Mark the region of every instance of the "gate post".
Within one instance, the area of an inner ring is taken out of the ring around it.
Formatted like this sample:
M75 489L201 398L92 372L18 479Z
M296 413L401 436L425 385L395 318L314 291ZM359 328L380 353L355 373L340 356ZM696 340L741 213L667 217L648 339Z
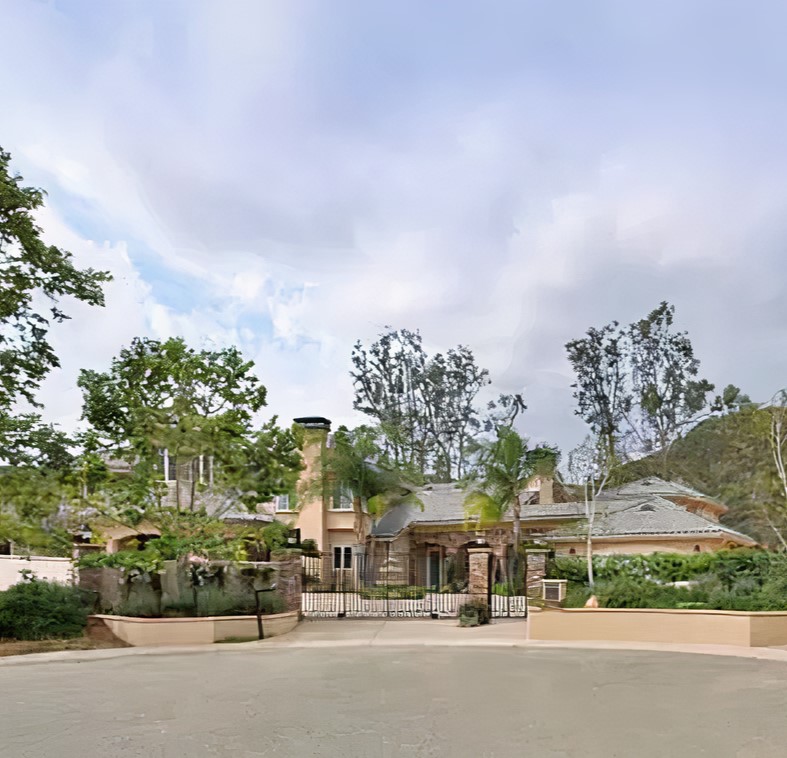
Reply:
M492 549L488 546L480 547L468 548L469 564L469 575L468 590L472 600L481 601L488 607L490 603L490 593L491 589L490 584L490 562Z

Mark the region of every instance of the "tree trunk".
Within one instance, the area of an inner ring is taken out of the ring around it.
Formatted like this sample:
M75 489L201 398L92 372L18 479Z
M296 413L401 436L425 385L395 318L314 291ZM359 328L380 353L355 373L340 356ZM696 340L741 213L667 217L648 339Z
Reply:
M586 480L585 485L585 507L587 522L586 555L588 578L588 584L591 590L594 588L593 557L592 537L595 513L595 494L590 500L588 494L588 486Z
M515 551L518 557L520 542L521 544L521 505L519 496L517 493L513 505L513 531Z
M180 473L177 456L176 456L175 460L176 488L176 512L179 513L181 512L180 496Z

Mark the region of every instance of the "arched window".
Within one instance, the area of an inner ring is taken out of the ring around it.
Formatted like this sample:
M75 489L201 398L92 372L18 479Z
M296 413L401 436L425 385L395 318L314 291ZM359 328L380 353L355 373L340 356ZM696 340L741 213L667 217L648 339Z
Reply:
M570 547L569 554L571 555L575 555L576 553L576 549L572 547L571 549Z
M695 552L701 552L701 549L699 545L697 544L695 544L693 550Z

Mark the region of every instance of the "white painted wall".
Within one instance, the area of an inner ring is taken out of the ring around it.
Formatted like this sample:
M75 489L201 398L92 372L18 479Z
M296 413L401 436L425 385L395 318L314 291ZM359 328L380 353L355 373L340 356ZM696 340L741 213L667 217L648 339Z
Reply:
M33 556L29 558L25 557L0 555L0 592L22 580L20 572L24 569L31 570L35 576L41 579L63 583L68 583L72 581L74 573L72 560L68 558L46 557Z

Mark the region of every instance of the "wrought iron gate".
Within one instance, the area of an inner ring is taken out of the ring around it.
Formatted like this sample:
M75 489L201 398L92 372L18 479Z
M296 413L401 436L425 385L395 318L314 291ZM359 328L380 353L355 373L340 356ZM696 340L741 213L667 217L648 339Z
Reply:
M308 618L373 618L378 617L427 618L448 618L458 616L462 605L476 600L488 603L493 618L524 617L527 613L526 599L514 585L491 585L481 597L473 596L465 586L454 583L441 586L423 557L408 553L396 553L387 549L375 555L346 553L342 551L303 557L303 576L302 612Z

